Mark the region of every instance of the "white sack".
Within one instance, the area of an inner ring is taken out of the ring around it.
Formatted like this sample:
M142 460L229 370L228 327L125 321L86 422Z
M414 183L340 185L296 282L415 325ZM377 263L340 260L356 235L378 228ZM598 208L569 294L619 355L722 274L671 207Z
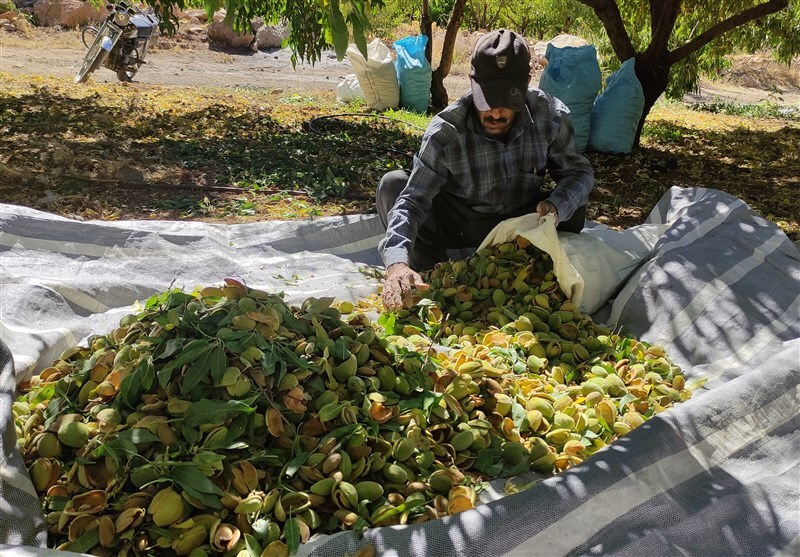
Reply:
M663 224L644 224L621 231L602 228L586 229L580 234L556 231L554 218L548 216L541 219L536 212L504 221L496 226L488 235L480 247L511 241L519 235L529 240L532 244L548 253L553 259L555 272L562 290L585 314L591 314L598 310L611 298L626 279L650 253L667 226Z
M395 108L399 107L400 93L395 67L390 50L377 38L368 44L368 58L365 59L355 44L350 44L347 50L347 56L352 65L365 97L368 108L376 110L384 110L388 108Z
M563 247L556 230L555 218L551 215L540 218L536 212L503 221L491 230L478 249L514 240L517 236L521 236L530 241L533 245L549 254L552 259L554 271L562 291L572 300L575 305L580 306L584 289L584 280L570 261Z
M348 74L337 87L337 101L342 102L349 102L358 99L365 99L364 93L355 74Z

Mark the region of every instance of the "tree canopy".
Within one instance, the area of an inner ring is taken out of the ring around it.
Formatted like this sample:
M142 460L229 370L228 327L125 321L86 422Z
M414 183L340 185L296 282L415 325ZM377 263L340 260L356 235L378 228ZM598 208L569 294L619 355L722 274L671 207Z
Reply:
M433 7L451 4L441 58L435 67L432 88L432 106L439 110L448 100L442 81L449 71L453 55L453 43L462 23L506 25L523 33L545 34L541 29L554 29L562 20L567 32L576 15L596 33L592 38L607 66L613 68L630 58L636 58L636 71L645 93L645 109L640 122L640 128L657 98L664 93L676 98L695 87L701 74L716 75L726 64L725 55L738 51L752 52L768 48L779 61L788 61L800 53L800 7L797 0L721 0L717 2L702 0L520 0L514 3L503 0L386 0L402 4L406 12L409 4L419 2L420 10L410 12L419 15L422 34L431 35L431 21L444 19ZM289 45L298 59L313 63L319 58L323 49L333 47L341 60L351 39L365 55L371 16L385 7L384 0L200 0L210 14L224 6L228 19L239 29L247 28L255 17L261 17L267 22L287 21L290 27ZM167 30L176 24L173 8L184 8L187 0L146 0L161 16ZM587 6L595 16L587 18Z
M715 74L726 64L724 56L739 50L751 52L761 49L768 49L781 61L788 61L800 52L800 9L795 1L785 0L727 0L711 3L698 0L577 0L592 9L605 31L610 49L620 63L635 57L637 76L644 90L645 106L639 126L639 133L652 106L662 93L676 97L696 87L700 73Z

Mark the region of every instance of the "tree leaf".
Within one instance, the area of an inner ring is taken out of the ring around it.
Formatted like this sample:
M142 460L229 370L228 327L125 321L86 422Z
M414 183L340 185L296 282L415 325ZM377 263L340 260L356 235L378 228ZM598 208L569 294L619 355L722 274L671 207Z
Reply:
M68 551L76 553L85 553L99 543L99 529L94 529L87 532L82 535L69 545Z
M170 362L159 370L156 373L159 385L161 388L165 389L171 380L174 371L176 367L174 362ZM135 400L132 404L131 405L135 404Z
M187 462L185 463L179 463L174 466L171 477L176 482L182 487L188 486L195 491L206 494L222 496L223 492L204 474L192 463ZM219 506L214 507L219 509Z
M246 547L250 557L260 557L263 550L259 542L253 535L249 534L244 534L245 539Z
M117 438L122 441L126 441L135 444L139 444L150 443L159 441L159 438L148 429L133 427L134 428L124 430L119 432Z
M255 412L255 407L250 405L255 401L249 398L250 402L244 401L231 400L227 401L204 399L191 404L183 416L185 426L194 427L208 423L221 423L230 417L244 413L251 413Z
M227 358L224 349L220 346L216 346L212 351L210 357L210 372L215 385L219 383L227 367Z
M169 357L176 353L180 349L183 339L175 338L169 339L161 345L160 350L157 351L157 355L154 355L154 359L164 359Z
M361 21L358 17L354 17L352 13L349 18L352 26L354 42L365 59L368 59L367 41L364 32L364 28Z
M211 356L212 352L209 345L209 349L204 351L199 357L193 361L184 376L181 382L181 393L186 394L205 378L209 376L211 369Z
M179 355L174 362L175 367L181 368L180 367L195 360L211 349L213 347L207 339L195 339L186 344L182 349Z
M283 532L286 539L286 544L290 555L296 554L300 544L300 532L299 527L297 524L297 518L290 518L286 523Z
M288 462L286 467L285 474L286 478L292 478L296 474L299 469L305 462L311 453L308 451L301 451L293 458Z

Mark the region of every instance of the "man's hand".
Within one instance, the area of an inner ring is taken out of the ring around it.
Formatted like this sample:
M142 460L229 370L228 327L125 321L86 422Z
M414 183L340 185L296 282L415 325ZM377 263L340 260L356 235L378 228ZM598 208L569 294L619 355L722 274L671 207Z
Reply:
M559 223L559 217L557 209L551 202L545 200L538 203L536 209L537 213L542 217L552 213L555 218L555 224L558 225Z
M388 311L395 311L407 307L411 307L414 302L412 294L413 287L422 290L426 290L430 287L422 281L422 277L405 263L396 263L388 267L382 295L383 304Z

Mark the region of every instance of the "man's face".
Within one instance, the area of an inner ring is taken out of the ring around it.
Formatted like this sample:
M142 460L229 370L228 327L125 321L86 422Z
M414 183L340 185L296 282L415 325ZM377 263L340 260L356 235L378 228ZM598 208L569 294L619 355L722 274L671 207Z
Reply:
M493 108L486 111L478 110L479 120L489 136L501 139L505 138L511 128L516 113L510 109L504 108Z

